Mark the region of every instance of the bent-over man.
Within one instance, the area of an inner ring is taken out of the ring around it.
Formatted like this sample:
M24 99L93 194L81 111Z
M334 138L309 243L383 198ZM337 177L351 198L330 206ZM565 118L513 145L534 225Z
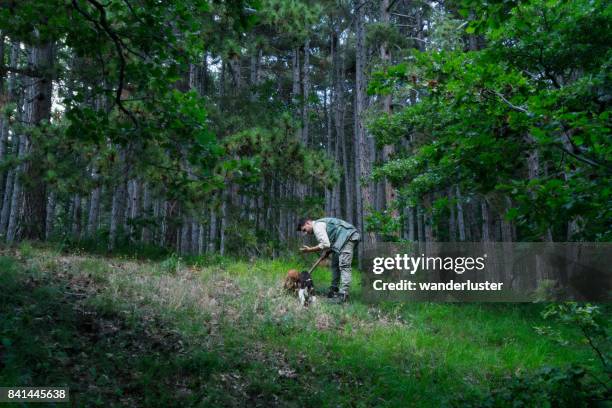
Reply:
M314 220L310 218L304 218L300 220L297 226L297 230L309 234L314 234L319 244L313 247L305 246L299 249L304 252L332 251L332 256L331 266L332 276L331 286L328 295L329 298L339 297L342 302L347 302L351 280L351 267L354 249L360 239L360 235L356 228L351 224L338 218L327 217Z

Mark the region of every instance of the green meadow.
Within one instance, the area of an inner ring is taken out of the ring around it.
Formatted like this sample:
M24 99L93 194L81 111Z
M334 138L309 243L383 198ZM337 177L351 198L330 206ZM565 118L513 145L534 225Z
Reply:
M480 406L487 401L498 407L499 401L490 398L512 378L521 378L545 367L549 370L580 364L599 374L601 370L593 350L582 339L579 329L542 319L542 304L443 304L425 303L368 305L361 301L358 289L348 305L331 304L321 297L307 309L300 306L297 299L282 290L282 281L287 269L304 267L296 260L255 261L251 263L222 258L212 261L200 258L188 263L175 256L159 261L104 257L62 252L25 243L16 250L4 250L0 258L0 384L27 386L68 386L76 406L252 406L317 407ZM329 283L329 270L319 266L313 277L321 290ZM541 335L536 328L546 326L558 331L558 337ZM354 286L359 288L359 274L354 271Z

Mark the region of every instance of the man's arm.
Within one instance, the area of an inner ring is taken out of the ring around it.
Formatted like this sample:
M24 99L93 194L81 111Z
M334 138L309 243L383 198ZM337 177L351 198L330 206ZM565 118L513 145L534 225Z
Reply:
M316 252L330 249L330 243L328 235L326 231L326 223L322 222L315 222L313 225L313 232L316 238L320 243L316 246L311 247L307 246L302 247L301 250L303 252Z

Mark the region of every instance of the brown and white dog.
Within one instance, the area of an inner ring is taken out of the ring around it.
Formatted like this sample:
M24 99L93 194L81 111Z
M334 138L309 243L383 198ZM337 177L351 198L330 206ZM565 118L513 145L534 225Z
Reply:
M285 289L293 293L297 293L301 304L306 307L316 300L313 280L311 275L305 271L299 272L294 269L288 271L284 284Z

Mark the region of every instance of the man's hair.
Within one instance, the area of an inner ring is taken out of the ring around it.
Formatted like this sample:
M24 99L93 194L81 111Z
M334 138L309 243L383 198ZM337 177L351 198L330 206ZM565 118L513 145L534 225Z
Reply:
M297 231L301 231L302 227L309 221L313 219L309 217L303 217L305 218L300 218L297 225Z

